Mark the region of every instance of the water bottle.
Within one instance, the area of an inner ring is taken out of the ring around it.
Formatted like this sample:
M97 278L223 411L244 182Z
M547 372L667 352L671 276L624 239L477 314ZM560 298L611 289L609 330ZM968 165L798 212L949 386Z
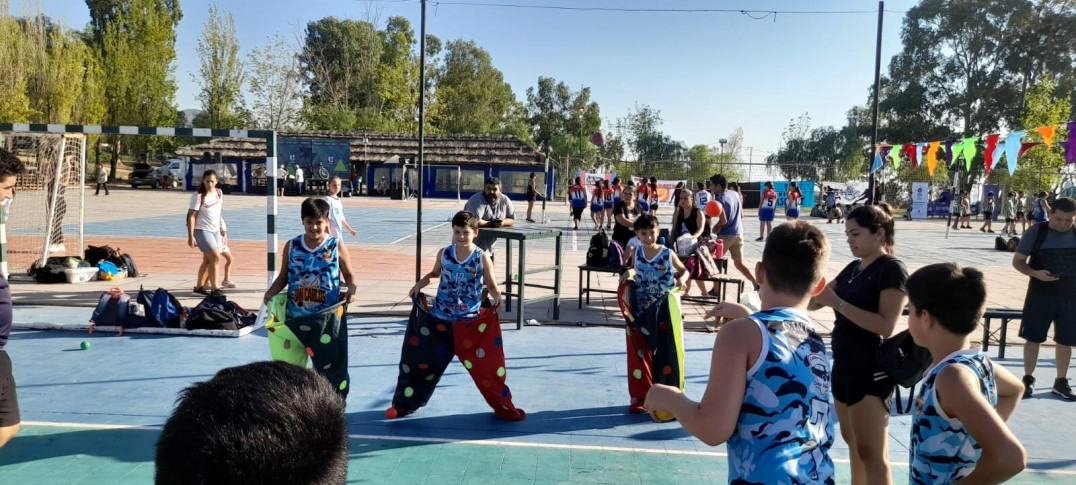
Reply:
M724 259L724 243L722 239L717 239L715 242L715 255L716 259Z
M664 246L666 243L666 238L664 237L659 237L658 241L659 245L660 245Z

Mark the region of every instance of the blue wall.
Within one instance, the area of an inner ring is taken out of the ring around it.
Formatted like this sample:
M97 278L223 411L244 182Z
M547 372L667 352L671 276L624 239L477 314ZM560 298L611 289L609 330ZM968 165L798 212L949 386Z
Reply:
M462 165L458 167L466 180L469 171L473 175L481 174L480 180L476 177L474 182L466 189L458 191L459 196L463 199L467 199L476 193L481 192L484 180L489 177L499 177L504 185L505 194L514 200L526 200L525 192L521 191L515 192L513 188L507 186L509 181L521 178L528 178L531 172L541 174L543 167L539 166L530 167L526 166L520 167L501 167L485 165ZM424 197L443 198L457 198L457 191L454 184L450 189L443 187L439 190L437 186L437 169L456 171L456 165L434 165L424 167L423 181ZM379 164L373 164L368 167L365 182L369 194L376 194L376 187L381 177L385 175L390 182L399 177L399 173L402 169L399 165ZM555 178L555 172L551 167L550 172L546 174L546 179L552 182ZM551 182L544 196L548 198L553 192L553 186ZM412 175L416 169L409 165L407 172ZM540 182L538 190L542 190Z

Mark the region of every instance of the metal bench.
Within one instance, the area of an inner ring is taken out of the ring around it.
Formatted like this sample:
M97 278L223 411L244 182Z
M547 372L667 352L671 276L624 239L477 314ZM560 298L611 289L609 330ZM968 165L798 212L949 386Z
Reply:
M1021 320L1023 315L1022 309L1004 308L987 308L984 313L983 318L983 330L982 349L984 352L988 350L991 338L996 334L999 337L996 339L999 350L998 355L998 359L1004 359L1007 335L1007 328L1010 320ZM1001 320L1000 328L991 331L991 321L996 318Z
M579 307L581 310L585 298L587 306L590 304L590 293L596 293L617 294L616 289L610 289L591 288L591 272L614 274L619 275L623 271L617 268L592 266L584 264L579 266ZM586 283L585 286L583 276L585 272L586 276Z

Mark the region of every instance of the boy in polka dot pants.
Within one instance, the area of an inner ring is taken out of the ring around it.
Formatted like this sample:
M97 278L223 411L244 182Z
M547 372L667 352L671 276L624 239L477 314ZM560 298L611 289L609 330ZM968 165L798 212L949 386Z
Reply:
M401 354L398 382L391 407L385 413L389 419L405 416L426 405L443 373L454 357L458 357L497 416L508 421L522 421L526 412L513 406L510 389L505 385L506 371L499 317L495 311L501 300L501 295L497 287L491 258L473 243L478 232L479 218L471 212L461 211L452 218L453 244L441 250L432 270L411 289L410 294L415 301L405 333ZM434 277L439 279L438 293L431 303L420 292ZM492 308L482 308L482 282L487 284Z

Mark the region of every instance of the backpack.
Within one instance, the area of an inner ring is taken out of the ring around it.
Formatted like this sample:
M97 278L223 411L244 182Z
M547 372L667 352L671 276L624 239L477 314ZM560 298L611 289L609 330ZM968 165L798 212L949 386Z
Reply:
M186 328L190 330L197 329L220 330L236 330L251 325L256 321L257 317L233 302L228 301L224 295L211 295L206 296L195 308L191 309L189 316L186 321Z
M895 400L897 404L899 415L911 410L914 392L910 393L906 410L901 410L901 401L899 387L914 388L915 384L921 380L927 369L931 366L933 359L929 350L916 344L910 334L909 330L904 330L883 341L876 352L876 361L880 369L898 384Z
M139 275L137 267L135 264L131 255L127 253L123 253L119 257L122 263L122 267L126 267L128 277L135 277Z
M600 229L591 239L586 258L586 265L594 267L606 267L608 263L608 251L610 243L609 238L603 229Z
M608 247L607 262L607 266L611 268L622 269L624 268L624 249L618 241L611 241Z
M175 297L162 287L154 291L150 290L140 290L137 297L137 302L145 308L147 317L150 323L159 327L176 328L180 327L181 314L184 313L184 309L176 297Z
M997 236L995 240L995 249L1001 251L1007 251L1007 240L1002 236Z
M115 287L106 292L102 293L98 303L91 316L90 322L92 325L115 326L123 326L129 311L129 305L130 297L124 293L122 289Z
M117 252L109 246L99 246L88 245L83 258L92 265L97 265L100 261L111 260L117 257Z

